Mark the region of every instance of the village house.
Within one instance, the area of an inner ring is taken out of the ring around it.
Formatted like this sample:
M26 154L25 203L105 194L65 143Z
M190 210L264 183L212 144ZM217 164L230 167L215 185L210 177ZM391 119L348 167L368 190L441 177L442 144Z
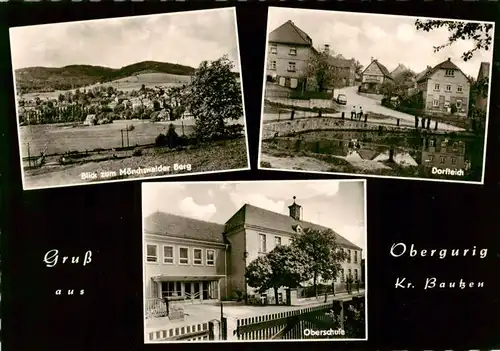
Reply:
M486 62L482 62L478 73L477 80L478 82L489 78L490 70L490 63ZM488 103L488 97L484 97L484 95L482 94L477 94L475 102L475 106L480 109L484 111L486 111Z
M427 115L437 115L454 114L461 117L467 117L470 92L470 82L467 76L462 72L460 68L453 63L449 57L448 59L431 68L426 70L424 74L420 74L417 80L417 90L423 93L424 109Z
M330 55L330 47L327 43L324 47L324 51L328 56L328 63L332 66L335 71L335 74L337 78L337 87L345 87L354 86L356 83L356 67L354 59L346 59L340 55L334 56L336 57Z
M145 218L144 225L145 294L147 302L165 296L180 296L195 302L239 295L253 297L275 297L271 290L267 294L257 295L253 289L247 286L245 276L246 268L254 259L269 252L278 245L288 245L295 233L302 233L305 228L313 228L324 230L328 228L301 219L301 206L294 202L289 208L289 215L280 214L245 203L225 224L212 223L159 212L156 212ZM336 233L338 244L348 253L348 259L341 264L343 268L337 280L337 284L341 284L350 276L353 280L362 279L361 267L362 249ZM285 290L279 289L280 299L286 299Z
M362 80L361 89L363 92L380 94L381 85L388 81L392 83L393 79L387 68L376 59L371 58L371 62L365 69L362 73Z
M462 141L451 140L445 137L440 137L436 136L434 137L424 138L422 149L422 164L429 167L437 167L440 169L461 169L465 170L468 168L465 155L466 155L466 144Z
M301 84L300 79L306 75L310 58L316 51L313 47L312 39L303 31L299 28L290 20L289 20L271 32L268 37L268 57L266 75L277 81L279 85L293 88L297 88Z

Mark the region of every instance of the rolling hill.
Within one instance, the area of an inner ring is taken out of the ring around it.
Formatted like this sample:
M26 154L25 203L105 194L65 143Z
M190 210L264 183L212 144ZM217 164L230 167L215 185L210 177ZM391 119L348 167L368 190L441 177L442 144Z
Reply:
M19 93L48 92L58 90L65 90L92 85L99 82L104 83L144 74L166 74L174 76L190 76L194 74L196 68L176 64L152 61L145 61L130 65L117 69L106 67L86 65L72 65L58 68L38 67L31 67L19 69L15 71L16 86Z

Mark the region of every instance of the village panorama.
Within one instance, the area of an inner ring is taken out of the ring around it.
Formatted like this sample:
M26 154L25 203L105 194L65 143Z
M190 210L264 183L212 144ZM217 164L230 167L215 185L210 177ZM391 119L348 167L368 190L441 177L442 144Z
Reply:
M29 189L138 178L248 169L241 84L238 59L228 48L228 53L221 52L215 57L200 60L198 65L185 65L161 61L141 61L115 68L84 64L72 64L56 67L36 66L17 68L14 61L17 110L24 188ZM233 11L222 10L229 15L227 23L233 23ZM235 44L237 35L233 34Z

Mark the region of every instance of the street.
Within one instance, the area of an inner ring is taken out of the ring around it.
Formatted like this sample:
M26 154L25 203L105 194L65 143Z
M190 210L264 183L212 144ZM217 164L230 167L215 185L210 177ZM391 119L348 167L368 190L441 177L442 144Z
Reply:
M415 120L414 116L387 108L381 105L380 102L372 98L359 95L357 91L359 87L355 86L338 89L335 89L334 95L336 99L339 93L347 96L347 105L338 105L335 107L341 111L345 111L347 116L350 116L352 106L361 106L364 113L369 112L394 117L409 122L413 125ZM438 123L438 130L456 131L460 131L464 129L443 123Z

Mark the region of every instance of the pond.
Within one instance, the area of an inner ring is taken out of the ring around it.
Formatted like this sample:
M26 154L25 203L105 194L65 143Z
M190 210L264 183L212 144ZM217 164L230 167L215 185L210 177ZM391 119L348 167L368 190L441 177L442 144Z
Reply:
M313 131L286 137L278 137L267 141L268 146L278 149L291 151L297 153L304 151L309 153L335 156L346 161L353 166L364 169L380 170L391 169L391 165L396 165L398 169L410 167L422 167L437 177L448 176L456 176L472 181L480 181L482 173L484 142L483 138L473 137L421 134L416 132L386 133L363 131Z

